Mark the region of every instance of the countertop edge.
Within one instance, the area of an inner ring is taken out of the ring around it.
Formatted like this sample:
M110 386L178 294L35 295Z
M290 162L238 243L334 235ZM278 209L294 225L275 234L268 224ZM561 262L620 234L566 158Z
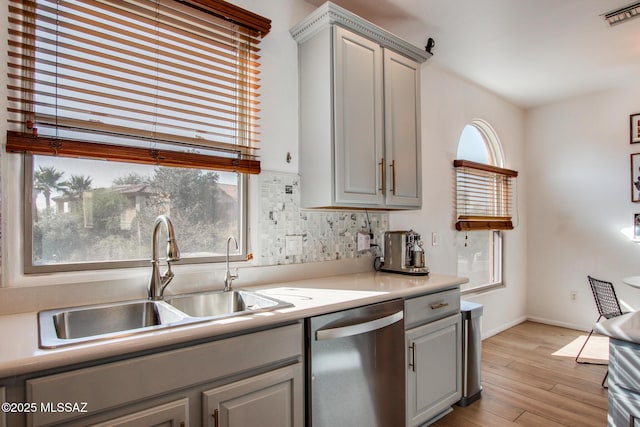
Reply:
M640 312L630 312L617 317L600 321L594 327L594 331L598 333L614 339L640 344Z
M280 287L317 289L341 291L364 291L365 296L299 309L285 309L274 312L260 313L223 320L210 321L156 331L141 333L121 338L87 343L52 349L39 349L37 341L37 313L28 313L0 316L0 339L10 331L12 335L17 334L22 336L24 342L15 343L20 346L16 356L0 356L0 379L70 366L102 359L147 351L164 347L178 345L205 339L214 339L220 336L237 335L254 330L297 321L313 316L399 298L407 298L457 287L469 280L462 277L432 274L428 276L407 276L381 272L359 273L249 287L235 286L239 289L249 289L257 291L265 291ZM21 334L21 327L26 331ZM16 328L16 324L22 325ZM330 286L336 284L335 288Z

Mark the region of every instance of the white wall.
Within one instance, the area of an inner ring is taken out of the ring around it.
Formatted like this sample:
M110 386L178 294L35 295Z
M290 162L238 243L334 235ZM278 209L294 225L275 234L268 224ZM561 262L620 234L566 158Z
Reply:
M453 225L453 176L451 166L458 138L463 126L475 118L482 118L492 124L499 135L506 155L506 167L520 171L519 192L524 195L525 179L523 153L523 112L487 91L440 68L431 61L423 65L422 78L423 191L424 207L421 211L392 214L391 229L411 227L428 237L433 230L440 234L440 246L427 248L427 261L433 272L456 274L456 255ZM232 0L235 4L272 19L272 30L262 43L261 156L263 170L298 173L298 102L297 47L288 30L314 9L313 5L301 0ZM133 277L129 282L121 279L116 283L80 283L88 280L83 276L73 277L63 286L42 286L35 284L27 288L0 287L0 313L39 309L62 304L67 298L59 295L78 295L73 304L142 297L147 272L140 270L126 274ZM525 236L525 211L520 207L520 225L506 236L506 288L464 298L485 304L484 325L485 335L501 330L523 319L525 315ZM247 265L240 270L244 284L281 275L282 267L256 268ZM295 275L320 274L328 269L310 265L306 267L296 267ZM222 276L222 270L204 265L201 269L208 276ZM253 209L251 221L253 239L256 240L257 210ZM19 191L19 186L3 183L4 201L9 191ZM6 79L6 60L0 62L0 82ZM5 140L5 120L0 122L0 143ZM334 267L342 273L352 268L343 263ZM0 46L6 46L6 32L0 32ZM7 0L0 0L0 9L6 10ZM293 161L286 163L286 152L291 153ZM0 85L0 94L4 94L6 85ZM260 203L254 196L252 203L254 207ZM1 96L0 106L4 105L6 96ZM52 278L41 276L42 283ZM7 51L3 47L0 60ZM0 118L6 113L3 106ZM6 217L2 225L7 229ZM174 286L180 287L177 279Z
M9 158L2 148L2 161L2 244L5 257L2 268L3 282L0 288L0 314L36 310L63 305L75 305L144 297L149 269L110 270L96 273L67 273L25 277L21 275L21 263L17 256L8 256L20 250L22 238L19 225L22 207L14 202L22 196L20 162ZM297 173L298 133L298 108L297 45L289 33L290 28L316 8L312 5L302 0L233 0L234 4L272 19L272 29L261 45L262 80L261 99L261 160L263 169L289 173ZM177 266L176 275L183 270L171 286L180 289L182 279L195 287L200 283L222 283L224 265L205 265L201 266ZM291 278L291 271L301 277L311 272L319 274L330 269L310 265L281 269L275 268L259 269L262 273L251 271L242 271L242 284L247 285L274 278L282 281L282 274ZM7 32L3 29L0 33L0 123L0 147L6 143ZM259 201L258 188L260 177L251 177L250 230L253 245L257 245ZM251 269L256 262L239 263L242 270ZM8 0L0 0L0 10L7 11ZM336 271L345 272L344 262L335 266ZM293 160L287 164L287 152L291 153Z
M629 115L640 112L640 85L626 90L614 90L596 93L541 107L528 111L526 127L526 151L528 182L526 197L528 219L528 312L533 319L580 329L589 330L598 316L587 280L587 275L614 282L619 298L640 310L640 291L623 284L621 280L624 276L640 275L640 245L632 242L620 230L632 227L634 213L640 213L640 204L631 203L630 153L640 153L640 144L629 144ZM577 302L571 302L569 293L577 290Z
M455 177L452 164L463 127L474 119L482 119L491 124L498 135L505 155L505 167L519 171L517 192L521 195L526 193L527 176L524 158L524 111L492 93L439 67L435 63L427 62L422 69L422 124L423 206L422 210L390 214L390 229L413 229L420 233L425 241L426 260L431 270L439 273L456 274L457 260L455 244L454 213ZM484 304L483 335L489 336L526 319L526 217L523 197L519 197L517 207L516 229L505 233L505 270L504 277L505 287L480 294L466 294L463 299ZM430 245L432 232L438 232L440 244L434 247Z

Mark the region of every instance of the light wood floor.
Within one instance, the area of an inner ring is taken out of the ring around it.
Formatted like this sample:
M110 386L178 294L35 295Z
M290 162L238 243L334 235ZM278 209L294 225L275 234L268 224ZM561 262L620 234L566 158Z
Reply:
M435 426L496 427L505 426L595 426L602 427L607 425L607 391L600 386L607 366L576 364L572 357L552 355L581 336L586 336L585 332L530 322L526 322L483 341L481 379L483 387L481 399L466 407L454 406L454 411L437 422Z

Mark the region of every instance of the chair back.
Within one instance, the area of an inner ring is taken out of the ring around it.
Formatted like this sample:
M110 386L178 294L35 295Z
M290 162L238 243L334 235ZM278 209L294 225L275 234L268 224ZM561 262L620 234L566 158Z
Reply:
M607 319L613 318L623 314L612 283L596 279L590 276L588 278L599 314Z

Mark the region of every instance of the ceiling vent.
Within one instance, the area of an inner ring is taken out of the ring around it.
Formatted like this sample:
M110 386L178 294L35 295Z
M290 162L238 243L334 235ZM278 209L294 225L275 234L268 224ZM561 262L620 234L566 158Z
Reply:
M640 2L636 2L634 3L619 9L605 13L604 15L605 19L611 26L620 24L630 19L635 17L640 16Z

